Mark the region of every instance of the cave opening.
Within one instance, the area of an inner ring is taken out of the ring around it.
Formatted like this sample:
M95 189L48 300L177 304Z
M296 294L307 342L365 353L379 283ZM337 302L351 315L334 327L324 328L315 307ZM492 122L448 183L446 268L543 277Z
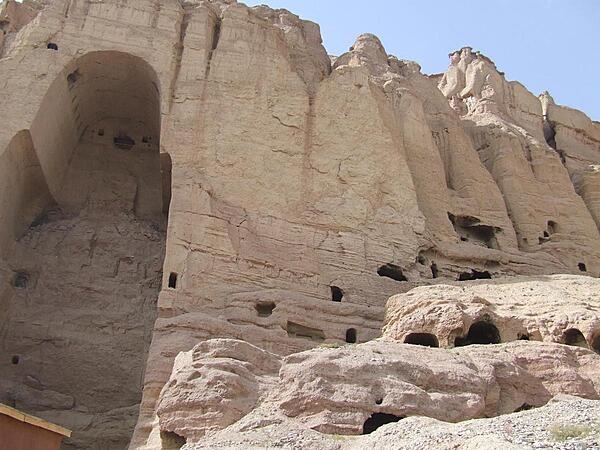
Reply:
M585 263L579 261L578 266L579 271L583 272L587 272L587 267Z
M400 266L390 263L378 267L377 274L382 277L386 277L400 282L404 282L409 281L404 275Z
M485 320L475 322L471 325L466 336L456 336L453 346L458 347L476 344L482 345L491 344L497 344L501 343L501 337L498 329L492 322Z
M178 274L174 272L171 272L169 276L168 283L168 287L171 289L175 289L177 288Z
M561 338L561 343L567 345L571 346L575 346L584 348L588 348L588 344L583 333L579 329L575 328L566 329Z
M156 313L156 303L161 286L167 219L164 208L159 135L161 126L159 82L154 69L141 58L122 52L102 51L88 53L68 63L50 85L29 128L10 141L16 150L9 160L0 156L0 204L4 209L0 215L0 247L10 249L3 256L11 267L26 267L36 278L16 276L13 283L19 288L0 293L2 305L6 305L6 325L12 332L0 335L0 344L7 355L20 355L24 371L9 370L10 357L0 363L0 397L5 397L6 389L16 395L18 408L33 415L43 412L45 418L60 425L65 414L77 414L88 423L85 433L75 429L69 448L126 448L135 424L130 408L140 402L146 359ZM146 146L132 146L126 153L103 135L119 137L122 130L133 142L145 135L156 137ZM34 399L43 397L45 390L63 398L72 398L72 406L45 404ZM27 375L44 381L44 388L28 387ZM117 431L104 439L102 429L112 423ZM6 224L4 216L17 218L11 224ZM19 395L34 389L33 395ZM33 325L42 322L43 328Z
M346 332L345 339L346 343L351 343L353 344L357 342L357 330L354 328L350 328L346 330Z
M257 303L255 306L255 310L256 310L259 317L268 317L272 315L273 311L276 307L276 304L273 302L260 302L262 303Z
M434 334L430 333L426 333L420 332L422 333L411 333L406 336L404 343L429 347L438 348L439 344L438 338Z
M501 229L493 226L482 224L479 218L468 216L456 216L452 213L448 213L448 217L454 228L455 232L459 237L462 242L467 242L493 249L500 249L496 235L501 232Z
M471 272L463 272L459 274L458 281L468 281L482 279L491 279L492 277L489 271L480 271L473 269L472 268Z
M343 290L340 288L336 286L330 286L331 296L332 301L335 302L341 302L343 298L344 294Z
M374 413L364 422L362 435L370 434L382 426L390 423L394 423L399 421L405 418L405 416L398 416L393 414L385 413Z

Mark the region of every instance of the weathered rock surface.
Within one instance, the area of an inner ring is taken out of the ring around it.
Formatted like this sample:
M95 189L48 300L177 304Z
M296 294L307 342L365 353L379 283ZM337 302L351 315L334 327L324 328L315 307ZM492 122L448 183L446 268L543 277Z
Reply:
M477 419L455 424L447 423L424 417L409 417L398 422L386 425L365 436L347 436L322 434L309 429L301 428L293 423L285 423L285 426L273 425L247 430L228 428L199 442L185 445L182 450L250 448L254 449L275 448L300 450L319 449L332 450L373 448L395 450L431 449L442 450L453 448L462 450L473 449L507 450L526 449L591 449L600 446L600 402L565 396L558 396L546 406L521 412L489 419Z
M388 301L383 335L405 342L411 336L417 339L416 333L426 333L433 336L441 346L455 346L467 337L470 329L478 328L493 330L492 337L498 342L507 342L521 339L574 344L600 352L600 280L589 277L559 275L535 278L513 278L458 286L442 285L421 287L393 297ZM482 339L491 332L483 332Z
M538 98L516 82L508 82L489 59L466 48L454 55L446 75L426 77L416 63L390 56L375 35L361 35L349 52L331 61L321 43L319 27L284 10L246 6L232 0L88 1L49 0L39 4L7 2L1 8L0 99L0 346L7 357L0 361L1 397L35 413L44 408L47 419L76 430L67 446L78 449L125 445L143 384L140 414L130 448L160 448L158 401L178 354L213 338L238 339L280 358L324 344L368 341L380 336L387 298L416 286L460 279L564 273L600 274L599 194L599 125L580 112L556 105L548 94ZM244 406L218 420L232 421L255 400L251 395ZM593 319L587 314L586 337L593 340ZM30 395L30 387L44 393L41 398ZM177 422L163 414L163 423Z
M282 427L311 429L328 434L358 435L368 430L370 418L386 415L397 420L411 416L423 416L450 422L501 415L544 405L556 394L572 394L591 399L600 399L600 356L588 350L559 344L518 341L513 343L487 346L475 345L452 350L427 348L381 339L367 343L336 348L320 348L288 356L282 360L242 341L212 340L199 344L192 351L178 355L171 379L162 391L157 410L162 431L175 433L190 442L196 442L226 427L238 432L260 429L273 424Z

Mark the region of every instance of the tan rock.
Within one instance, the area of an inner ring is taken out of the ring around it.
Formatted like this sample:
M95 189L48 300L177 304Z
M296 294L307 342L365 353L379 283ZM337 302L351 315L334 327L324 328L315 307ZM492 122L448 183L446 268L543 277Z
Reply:
M418 64L388 55L379 38L362 34L349 52L331 60L322 45L318 26L286 11L261 7L249 8L232 0L202 0L181 4L175 0L83 1L50 0L42 4L5 2L2 7L0 24L9 31L2 40L0 67L2 110L0 114L0 345L9 357L0 361L1 398L21 399L23 408L76 430L69 444L77 448L125 446L143 388L138 425L130 448L161 448L157 401L171 373L176 355L214 337L237 339L282 357L318 346L367 341L379 337L387 298L416 286L467 278L568 273L600 274L596 166L597 125L581 114L538 99L516 82L507 82L489 59L467 48L454 55L451 70L442 78L423 75ZM548 145L543 128L554 133L557 149ZM46 394L34 399L29 388Z

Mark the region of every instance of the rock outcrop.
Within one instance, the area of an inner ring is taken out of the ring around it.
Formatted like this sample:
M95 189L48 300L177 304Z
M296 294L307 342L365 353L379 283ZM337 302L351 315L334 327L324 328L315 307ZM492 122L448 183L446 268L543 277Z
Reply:
M387 298L417 286L515 275L600 274L599 196L600 126L578 111L556 105L547 93L537 98L517 82L508 82L488 58L467 48L453 54L447 74L427 77L416 63L390 56L376 36L365 34L345 54L330 59L322 45L319 26L284 10L246 6L233 0L47 1L38 3L3 2L0 19L5 34L0 42L0 121L0 344L6 357L0 363L0 398L75 431L66 448L124 447L131 437L131 425L138 420L130 448L161 448L161 431L180 428L170 399L159 397L172 372L176 356L216 337L245 342L245 373L236 375L237 387L223 393L233 410L217 415L219 427L239 417L255 404L272 373L261 364L319 346L369 341L380 337ZM595 349L596 317L580 301L581 318L568 318ZM555 342L562 324L539 330L551 314L518 322L533 335ZM482 310L465 300L468 313L457 326L465 333ZM211 413L183 423L197 435L212 421ZM408 314L397 325L398 339L418 328ZM487 313L495 320L510 320L500 301L499 314ZM175 377L175 388L203 385ZM219 395L188 400L214 403ZM442 346L452 340L437 330ZM347 425L357 431L357 415Z

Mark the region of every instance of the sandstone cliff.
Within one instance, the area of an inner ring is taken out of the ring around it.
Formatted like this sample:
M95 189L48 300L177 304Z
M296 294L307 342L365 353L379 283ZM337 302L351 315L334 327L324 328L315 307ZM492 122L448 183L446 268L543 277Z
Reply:
M446 74L427 76L416 63L390 56L375 35L361 35L347 53L330 59L321 43L319 27L284 10L247 6L230 0L50 1L35 3L4 2L0 14L3 36L0 42L0 120L0 341L5 357L0 363L0 399L75 430L66 448L125 448L167 448L158 413L172 407L158 398L172 372L176 356L216 337L241 341L268 362L269 369L247 367L251 374L239 381L247 394L225 414L226 423L241 416L273 378L282 357L326 344L365 342L380 337L387 298L417 286L519 275L600 274L600 125L580 112L556 105L549 94L535 96L518 83L507 81L490 59L466 47L453 54ZM551 313L512 325L549 342L567 329L538 326L553 318ZM589 319L581 331L593 347L598 319ZM439 342L451 346L459 325L438 335ZM476 321L480 310L465 299L470 321ZM415 332L410 314L398 334ZM495 318L511 321L501 301ZM459 322L464 335L472 323ZM345 424L356 432L360 420ZM268 381L255 382L256 371ZM573 349L567 359L580 358Z

